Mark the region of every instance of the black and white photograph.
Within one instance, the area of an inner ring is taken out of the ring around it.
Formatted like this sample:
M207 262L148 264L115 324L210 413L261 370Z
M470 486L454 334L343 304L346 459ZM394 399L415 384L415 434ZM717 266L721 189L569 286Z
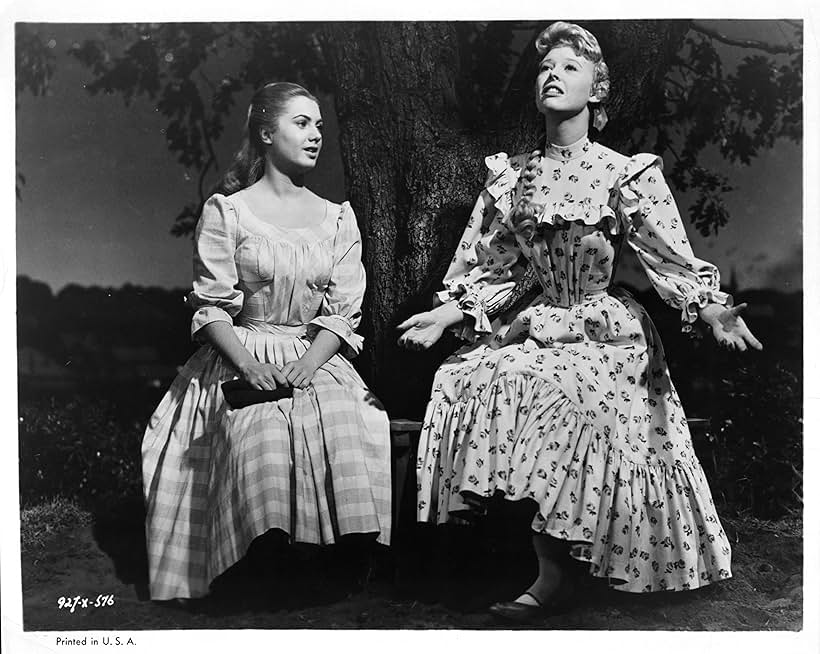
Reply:
M582 5L440 6L425 2L416 7L269 7L103 8L98 11L13 4L4 15L7 124L8 232L0 258L8 371L3 401L3 651L150 651L349 647L406 649L529 647L816 652L818 634L816 383L809 327L817 316L817 24L807 6L789 2L758 9L698 2L675 7Z

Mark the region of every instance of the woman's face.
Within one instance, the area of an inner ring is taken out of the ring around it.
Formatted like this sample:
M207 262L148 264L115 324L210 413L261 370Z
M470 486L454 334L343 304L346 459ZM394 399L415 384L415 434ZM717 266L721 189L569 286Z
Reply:
M583 56L577 55L570 46L558 46L549 51L541 61L536 79L536 106L541 113L553 112L569 115L574 115L582 111L590 101L596 102L597 98L592 95L592 88L594 76L594 64Z
M289 101L284 110L277 119L277 129L273 132L262 131L262 141L270 145L268 150L269 156L274 165L283 170L309 170L315 167L322 143L322 133L323 123L318 104L307 97L297 96Z

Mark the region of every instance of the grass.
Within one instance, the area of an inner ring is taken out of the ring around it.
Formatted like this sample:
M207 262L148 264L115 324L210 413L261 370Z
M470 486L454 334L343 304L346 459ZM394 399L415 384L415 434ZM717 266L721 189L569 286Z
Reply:
M293 629L316 628L374 629L505 629L485 612L490 602L512 596L529 582L534 563L517 534L496 535L495 544L468 529L426 529L389 549L379 549L375 560L359 550L279 548L265 546L215 585L213 597L184 610L149 601L147 590L148 573L140 502L124 504L107 516L87 513L74 504L58 498L24 509L22 571L23 610L25 630L198 629ZM585 579L582 601L566 613L543 618L533 629L590 630L757 630L796 631L802 629L802 531L799 519L768 521L734 517L724 521L732 538L734 579L686 593L636 595L610 590L602 580ZM58 597L79 595L94 598L100 593L115 596L115 605L71 613L57 609Z
M22 509L20 517L21 527L21 552L26 553L45 548L56 537L71 530L91 523L92 519L91 513L83 509L74 502L60 497L56 497L47 501Z

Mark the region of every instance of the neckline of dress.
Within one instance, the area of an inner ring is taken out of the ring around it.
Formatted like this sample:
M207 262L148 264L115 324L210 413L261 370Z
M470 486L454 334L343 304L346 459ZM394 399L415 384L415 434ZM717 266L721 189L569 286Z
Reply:
M327 199L322 198L324 205L324 215L321 221L314 225L298 226L283 226L264 220L257 215L243 197L236 193L233 197L238 198L249 214L259 223L267 227L286 232L303 232L307 230L320 231L328 222L331 217L331 212L329 211L330 203Z
M558 145L550 143L546 143L545 150L545 156L551 159L559 161L566 161L578 158L586 154L590 149L592 144L586 133L582 137L573 143L566 145Z

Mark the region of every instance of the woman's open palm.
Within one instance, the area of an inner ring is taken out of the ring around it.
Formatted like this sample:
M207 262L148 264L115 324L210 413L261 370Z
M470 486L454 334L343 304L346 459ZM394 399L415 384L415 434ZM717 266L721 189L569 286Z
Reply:
M731 308L725 308L715 315L714 319L710 323L714 337L720 345L741 351L746 351L750 347L762 351L763 345L751 332L740 314L747 308L746 302Z

